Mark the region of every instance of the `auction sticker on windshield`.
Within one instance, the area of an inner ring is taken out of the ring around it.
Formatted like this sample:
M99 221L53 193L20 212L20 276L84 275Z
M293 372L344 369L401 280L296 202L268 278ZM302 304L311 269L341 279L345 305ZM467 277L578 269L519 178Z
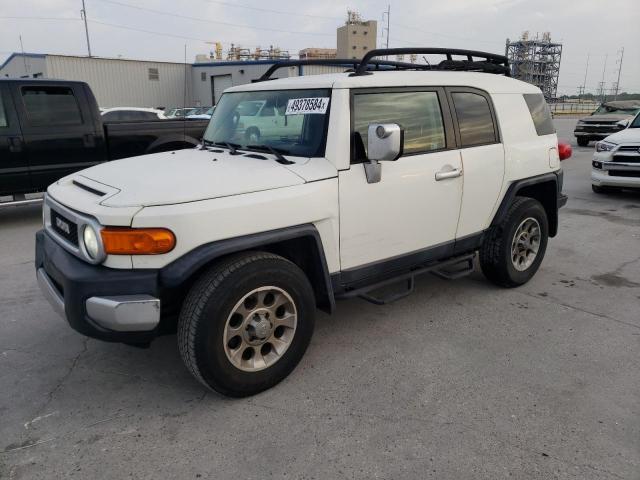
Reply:
M312 114L325 114L329 103L329 97L313 97L311 98L301 98L289 99L287 105L285 115Z

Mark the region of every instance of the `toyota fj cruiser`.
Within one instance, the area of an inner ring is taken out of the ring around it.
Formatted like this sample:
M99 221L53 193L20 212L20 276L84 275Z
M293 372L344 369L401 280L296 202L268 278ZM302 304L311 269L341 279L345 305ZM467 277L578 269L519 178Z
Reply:
M316 308L332 313L337 298L356 297L383 304L411 292L415 275L430 272L452 279L472 271L476 252L483 272L490 281L507 288L522 285L534 275L543 260L548 240L558 231L558 209L567 202L562 190L561 155L550 114L539 88L510 78L506 57L480 52L443 49L394 49L370 51L350 72L270 80L268 72L260 81L228 89L222 96L199 147L105 163L69 176L50 186L44 204L44 229L36 234L36 269L40 287L55 309L80 333L102 340L144 345L160 334L177 331L180 354L189 370L204 385L230 396L249 396L277 384L295 368L310 342ZM265 130L248 135L242 121L249 101L286 117ZM409 53L447 55L441 63L428 65L372 60L376 56ZM406 289L383 297L376 291L396 283ZM337 65L355 61L332 60Z

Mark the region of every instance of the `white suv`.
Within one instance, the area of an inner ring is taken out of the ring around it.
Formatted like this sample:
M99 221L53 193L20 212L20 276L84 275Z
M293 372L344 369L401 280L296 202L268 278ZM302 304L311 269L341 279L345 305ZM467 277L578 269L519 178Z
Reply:
M452 279L472 271L476 252L486 278L503 287L516 287L528 281L541 266L549 238L558 232L558 209L565 204L557 138L546 103L538 88L507 77L509 68L505 57L462 50L467 60L452 60L461 50L410 49L419 53L444 52L450 58L435 66L370 61L372 55L395 55L408 49L371 51L353 72L263 81L228 89L221 98L199 148L144 156L102 164L62 179L49 187L44 206L44 230L37 233L36 266L39 285L56 310L79 332L98 339L144 346L158 335L178 331L179 349L188 369L205 385L229 396L248 396L273 386L293 370L305 352L313 332L315 309L333 312L336 299L357 296L375 303L387 303L412 291L414 275L430 272ZM272 106L285 114L282 126L248 139L238 107L250 101ZM376 290L396 282L403 290L387 296L376 295Z
M597 193L608 193L623 188L640 188L640 115L639 113L626 129L611 135L596 144L596 149L592 163L592 190Z

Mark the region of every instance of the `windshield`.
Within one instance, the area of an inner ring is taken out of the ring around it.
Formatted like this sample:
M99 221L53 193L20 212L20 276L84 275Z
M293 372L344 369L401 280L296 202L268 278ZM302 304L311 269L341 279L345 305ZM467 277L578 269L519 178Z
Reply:
M306 90L256 91L226 93L222 95L204 135L204 141L219 144L228 143L243 149L268 150L269 147L285 155L308 157L324 156L330 95L330 91L326 89Z
M608 114L625 115L635 115L640 112L640 107L624 108L623 109L605 105L601 105L592 115L604 115Z
M629 126L629 128L640 128L640 114L638 114L633 121Z

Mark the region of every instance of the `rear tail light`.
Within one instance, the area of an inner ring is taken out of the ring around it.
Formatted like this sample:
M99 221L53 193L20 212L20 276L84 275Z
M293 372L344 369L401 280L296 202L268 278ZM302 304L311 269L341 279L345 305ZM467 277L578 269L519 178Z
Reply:
M558 144L558 152L560 160L565 160L571 157L572 155L572 148L568 143L560 142Z

